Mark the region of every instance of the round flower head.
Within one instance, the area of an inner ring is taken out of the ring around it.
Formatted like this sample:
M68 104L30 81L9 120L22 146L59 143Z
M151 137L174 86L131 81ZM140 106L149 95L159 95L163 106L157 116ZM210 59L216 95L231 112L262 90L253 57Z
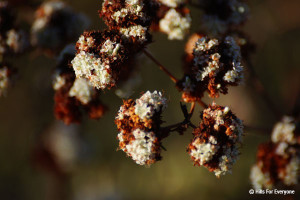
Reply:
M173 8L168 10L164 17L159 21L159 27L161 31L167 34L168 34L168 39L172 40L176 39L179 40L183 40L185 35L187 34L191 26L191 18L188 9L182 9L177 11L177 10Z
M0 67L0 97L6 95L7 91L11 84L11 79L14 72L14 69L8 65L4 64L1 64Z
M55 91L55 114L57 119L61 119L67 124L73 123L81 121L81 109L83 108L89 113L89 117L93 119L97 119L101 117L106 110L106 108L99 99L100 92L94 89L90 82L84 78L76 78L72 68L69 68L68 64L74 56L75 48L74 44L66 47L64 51L60 54L59 63L56 72L54 76L53 87Z
M156 1L136 0L105 0L102 6L102 10L100 11L100 15L104 20L109 29L114 29L118 30L123 37L125 39L129 42L133 44L138 49L142 48L146 44L151 42L151 36L148 31L149 27L151 24L155 11L157 7Z
M290 146L284 142L274 143L270 142L265 144L261 144L258 149L257 156L257 161L255 165L251 168L250 179L254 188L257 189L267 188L271 188L280 182L288 186L297 184L299 179L300 162L299 147L297 148Z
M300 126L299 125L293 117L288 116L284 116L281 121L276 124L273 130L271 138L272 138L272 142L276 143L279 142L285 142L291 145L298 144L300 144L300 129L299 131Z
M130 64L133 58L129 51L130 47L121 37L116 31L107 31L101 32L93 31L91 32L85 32L79 39L76 45L77 51L75 58L71 62L77 78L83 77L86 78L90 81L92 85L98 89L102 89L114 87L121 76L123 80L127 78L135 65Z
M32 39L31 41L32 45L37 46L43 48L55 49L60 48L72 41L78 37L82 31L88 27L89 22L86 17L73 11L69 6L62 1L47 1L40 6L36 12L36 17L31 29Z
M148 91L135 101L131 99L124 101L124 105L120 109L116 118L115 122L117 126L120 133L118 134L119 144L119 148L122 150L138 164L143 165L150 165L161 159L160 153L161 151L161 140L160 127L162 123L161 115L163 111L167 105L167 101L160 92L155 91L152 93Z
M232 28L241 24L247 20L248 16L248 7L244 2L243 0L208 0L210 1L204 0L199 0L199 1L201 8L203 8L204 12L203 19L204 26L206 27L209 32L218 33L223 33Z
M189 145L187 150L191 157L194 162L194 165L205 166L209 171L214 172L217 177L231 171L232 166L236 161L238 157L239 153L239 147L242 140L243 130L243 126L242 121L235 116L228 107L223 107L213 104L203 111L200 116L202 120L199 127L194 129L194 137L192 141Z
M185 65L191 69L186 70L186 73L182 80L178 82L177 87L183 91L183 100L187 102L197 101L203 97L203 93L207 91L210 97L214 98L218 97L220 93L226 94L228 90L228 86L235 86L240 84L243 79L243 67L241 64L241 56L240 47L238 46L233 38L228 36L221 40L202 37L196 43L193 52L193 60L190 59L186 60L192 62ZM187 85L191 85L191 87L187 87Z

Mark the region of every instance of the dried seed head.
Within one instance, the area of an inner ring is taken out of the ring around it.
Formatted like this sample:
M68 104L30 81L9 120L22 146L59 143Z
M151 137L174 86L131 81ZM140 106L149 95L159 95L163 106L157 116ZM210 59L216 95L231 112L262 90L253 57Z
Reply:
M234 86L238 85L242 82L243 78L243 67L241 64L241 56L240 47L238 46L233 38L228 36L221 40L215 39L210 39L206 37L202 37L196 42L195 47L193 53L193 61L190 57L185 60L190 62L185 65L186 68L190 67L190 69L185 69L186 74L182 80L178 82L177 88L183 91L183 101L189 102L197 100L202 98L205 91L208 91L210 97L214 98L218 97L220 93L226 94L228 90L228 86ZM186 84L187 78L194 85L194 89L189 91L185 90L184 84Z
M91 32L85 32L79 39L76 46L77 48L77 53L75 57L71 62L77 78L82 77L86 78L90 81L92 85L98 89L102 89L114 87L119 78L122 74L130 74L134 65L127 65L130 63L133 56L129 52L130 47L128 45L121 37L121 35L116 31L107 31L102 32L93 31Z
M81 111L83 107L89 114L90 118L95 119L101 118L106 110L106 106L103 105L99 99L100 92L94 89L90 82L83 78L76 78L72 68L69 68L68 64L74 57L75 45L70 45L65 48L59 58L59 63L55 74L53 83L53 87L55 91L55 114L57 119L61 119L67 124L80 122L82 114Z
M70 7L62 1L47 1L41 5L36 12L36 17L31 29L32 40L31 41L32 45L53 50L54 49L61 48L69 42L71 42L79 36L81 32L89 26L89 22L86 17L73 11L71 7Z
M200 5L203 9L204 11L203 20L204 26L209 32L216 33L224 33L230 29L231 29L245 22L248 17L249 13L248 11L248 7L244 1L242 0L212 0L208 1L204 0L199 0Z
M272 142L276 143L279 142L285 142L292 145L297 144L295 143L300 144L300 136L299 123L297 124L296 120L292 117L288 116L284 116L281 121L282 122L278 122L274 127L271 138L272 138Z
M151 42L151 36L148 31L152 21L153 14L157 8L157 4L156 1L136 0L104 0L101 11L99 11L100 15L104 20L107 26L111 29L118 30L123 37L126 40L133 45L132 48L135 48L137 52L147 44Z
M239 146L242 141L243 130L243 126L242 121L235 116L228 107L222 107L214 104L211 105L201 113L201 117L202 121L197 129L196 127L193 132L194 136L192 141L189 145L187 150L191 157L194 162L194 165L205 166L210 171L214 172L217 177L231 171L232 166L236 161L238 157L239 153Z
M256 164L252 167L250 175L250 179L254 188L257 189L267 188L271 188L280 182L286 185L294 185L298 183L299 176L300 162L300 156L299 147L291 146L284 142L274 143L270 142L265 144L261 144L258 149L257 156L257 160Z
M185 35L187 34L191 26L191 18L189 12L183 13L185 12L179 12L173 8L171 9L169 9L169 10L165 15L159 22L159 27L161 31L167 34L168 34L168 39L172 40L176 39L179 40L183 40Z
M117 126L120 133L118 134L119 144L119 148L122 150L138 164L143 165L150 165L161 159L160 153L161 139L160 131L160 127L162 123L161 118L161 114L167 105L167 101L160 92L155 91L152 93L148 91L135 101L132 100L132 99L124 101L124 105L120 109L116 118L115 122Z

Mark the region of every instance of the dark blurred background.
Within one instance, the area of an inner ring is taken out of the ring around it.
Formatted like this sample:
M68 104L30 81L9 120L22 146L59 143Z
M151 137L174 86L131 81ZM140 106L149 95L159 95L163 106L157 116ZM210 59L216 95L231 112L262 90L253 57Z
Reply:
M15 83L6 97L0 99L0 199L19 200L57 200L61 195L68 199L80 200L121 199L263 199L267 196L250 196L248 192L250 188L249 174L251 166L255 163L256 147L261 143L269 140L271 131L276 119L257 93L246 84L238 87L231 88L228 95L223 95L215 101L222 105L230 106L239 118L243 120L245 124L255 127L264 127L267 131L245 131L244 143L241 150L240 160L234 165L232 175L228 174L218 179L204 167L194 167L185 149L192 138L191 128L182 137L175 133L162 142L167 151L162 152L163 160L147 168L136 164L121 151L117 151L118 143L116 137L118 133L113 119L123 101L111 91L105 91L101 98L109 107L109 112L101 119L97 121L90 120L86 117L81 125L76 127L81 133L81 153L68 175L59 180L49 172L39 168L34 163L32 153L40 136L54 124L53 107L52 73L56 63L54 59L28 51L22 56L10 59L14 66L18 67L19 74ZM254 67L276 106L283 113L288 113L292 110L300 85L300 21L300 0L254 0L249 2L251 16L243 29L257 46L255 54L251 57ZM178 122L183 119L179 104L181 95L164 73L159 70L147 57L140 55L138 62L142 79L141 85L134 90L133 98L138 97L142 91L163 90L169 99L169 105L163 116L166 125ZM177 77L182 78L182 57L184 50L185 41L169 41L166 36L160 33L154 33L154 43L149 46L151 53ZM91 29L101 29L105 27L97 12L101 7L101 0L67 1L68 2L76 10L82 12L88 16L92 22ZM35 18L31 8L17 7L17 14L20 25L29 30L29 26L23 23L22 17L26 17L26 22ZM190 7L193 21L193 25L191 33L198 30L201 24L200 12L196 8ZM201 108L197 106L192 122L198 125ZM291 198L300 199L300 187L296 186L296 195ZM31 0L32 4L37 5L43 1ZM289 199L282 195L273 197L279 199ZM206 97L204 101L211 104L212 100Z

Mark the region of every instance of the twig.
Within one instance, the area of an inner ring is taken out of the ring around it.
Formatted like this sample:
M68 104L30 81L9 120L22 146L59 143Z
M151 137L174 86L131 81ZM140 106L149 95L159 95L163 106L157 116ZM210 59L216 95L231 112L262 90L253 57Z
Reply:
M209 106L204 102L201 100L199 100L197 101L199 105L203 107L205 109Z
M159 65L159 68L167 74L174 83L177 83L178 81L178 79L173 76L161 63L152 56L152 54L145 49L143 49L144 54L150 58L158 67Z

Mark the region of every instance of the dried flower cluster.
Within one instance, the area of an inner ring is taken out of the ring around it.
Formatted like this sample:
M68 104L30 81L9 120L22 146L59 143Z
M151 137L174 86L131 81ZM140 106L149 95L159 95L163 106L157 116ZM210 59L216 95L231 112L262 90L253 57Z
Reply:
M164 33L168 35L168 39L173 40L183 40L186 34L188 33L191 26L191 22L192 20L190 15L190 11L186 6L186 1L184 0L159 0L160 4L161 4L158 11L157 11L153 26L152 24L152 28L154 30L159 30Z
M31 41L32 45L40 48L45 49L53 50L63 48L64 46L78 37L82 31L88 27L89 23L88 19L84 15L76 13L72 8L62 1L46 1L37 9L35 19L31 28Z
M161 115L167 105L167 101L160 92L155 91L152 93L148 91L135 101L131 99L125 100L119 111L115 121L116 124L120 133L118 134L119 144L119 148L122 150L138 164L143 165L150 165L161 159L160 150L161 152L161 141L162 137L161 130L161 123L162 125Z
M53 85L55 92L55 114L56 118L62 120L67 124L79 122L81 121L82 111L80 110L85 109L88 113L90 118L95 119L101 118L106 110L106 106L102 104L99 98L100 92L94 89L90 82L84 78L76 78L73 70L69 67L69 63L74 57L75 45L70 45L65 48L62 52L59 58L58 64L54 78Z
M274 128L271 137L272 141L260 145L258 149L257 155L257 159L256 164L252 167L250 177L253 186L257 189L268 188L272 188L280 182L288 186L297 184L300 177L299 171L300 169L300 137L299 122L296 122L294 118L286 116L281 120L283 121L277 123Z
M137 51L144 47L144 46L152 41L151 36L149 32L149 28L152 22L154 15L155 11L157 8L157 2L154 0L149 1L143 0L106 0L103 2L102 9L100 12L100 17L102 17L109 29L119 31L123 38L132 44L132 48L135 48Z
M186 102L192 102L200 100L203 96L205 91L207 91L210 97L214 98L218 97L220 93L226 94L228 90L228 86L234 86L239 85L243 78L243 67L241 64L241 53L240 48L232 37L228 36L221 39L202 37L198 35L199 39L195 44L193 51L193 57L187 57L186 62L185 74L182 80L177 83L177 87L183 92L182 99ZM192 37L197 37L197 35Z
M201 120L199 127L195 128L193 133L194 137L192 141L189 145L187 149L195 165L204 166L210 171L214 172L217 177L231 171L232 166L236 161L238 157L239 153L239 146L242 141L243 129L243 125L241 120L236 117L228 107L217 106L213 102L213 104L203 111L200 116Z
M208 31L214 33L224 33L229 30L235 28L245 22L248 17L249 13L248 11L248 7L244 1L242 0L208 0L210 1L204 0L199 0L200 7L202 8L204 12L203 19L203 24Z
M134 65L131 63L133 58L129 51L130 47L128 43L124 42L121 36L117 31L110 30L106 30L102 32L98 31L85 32L79 39L76 45L77 52L76 56L72 61L72 65L74 69L77 78L83 77L86 78L90 81L92 85L98 89L112 88L116 84L119 79L126 79L131 72Z

